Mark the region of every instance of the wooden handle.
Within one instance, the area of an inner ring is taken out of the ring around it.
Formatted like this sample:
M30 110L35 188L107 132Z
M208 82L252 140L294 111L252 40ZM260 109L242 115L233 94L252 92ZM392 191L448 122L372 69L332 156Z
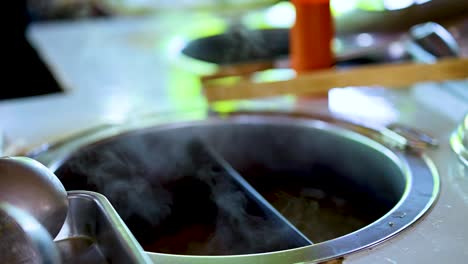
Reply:
M216 82L208 82L204 83L205 95L209 101L231 100L264 97L286 94L295 94L322 95L327 94L330 89L342 87L357 86L382 86L394 88L404 88L416 83L423 82L435 82L468 78L468 59L452 59L447 59L441 60L434 64L419 64L413 63L391 64L385 64L352 68L344 70L329 69L316 71L311 73L302 74L293 79L285 81L257 83L244 79L232 85L222 85Z

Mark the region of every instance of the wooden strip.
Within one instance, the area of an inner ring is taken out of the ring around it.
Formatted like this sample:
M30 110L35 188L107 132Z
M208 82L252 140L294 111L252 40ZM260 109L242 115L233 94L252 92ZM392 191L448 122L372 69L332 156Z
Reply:
M247 63L230 65L220 66L216 73L210 75L206 75L201 77L202 83L207 81L225 77L234 76L248 76L256 72L265 70L272 69L274 66L272 61L262 62Z
M436 82L468 78L468 59L450 59L441 60L434 64L419 64L415 63L387 64L358 67L345 70L327 69L299 75L295 78L287 81L256 83L244 79L232 85L224 85L214 82L208 82L204 83L205 95L209 101L231 100L264 97L286 94L297 94L320 95L327 94L330 89L342 87L357 86L381 86L395 88L404 88L416 83L425 82Z

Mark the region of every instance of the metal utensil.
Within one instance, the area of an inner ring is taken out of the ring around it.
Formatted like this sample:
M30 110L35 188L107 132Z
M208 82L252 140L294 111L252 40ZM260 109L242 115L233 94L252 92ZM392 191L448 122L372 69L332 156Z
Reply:
M437 59L447 57L459 57L461 53L460 48L455 38L446 28L439 24L434 22L430 22L422 24L416 25L411 28L408 33L408 38L406 42L406 47L407 51L416 61L420 61L426 63L433 63L437 61Z
M9 203L27 212L46 228L52 237L56 236L60 230L65 220L67 214L68 206L67 192L56 176L44 166L38 162L32 159L24 157L6 157L0 159L0 201Z
M0 203L0 261L3 263L9 263L13 264L17 263L46 264L56 264L60 263L60 256L56 247L48 231L33 217L24 211L7 203Z
M59 239L58 244L67 263L71 261L82 260L87 263L92 263L87 260L100 261L104 258L99 256L101 249L107 259L119 260L125 263L150 263L149 258L112 207L102 195L91 192L71 192L67 195L64 187L54 173L40 163L32 159L24 157L5 157L0 159L0 203L0 213L5 207L11 215L15 216L15 220L23 230L23 234L17 230L25 239L18 236L8 239L13 234L3 227L0 220L0 246L8 241L23 245L22 241L29 238L38 249L37 252L28 247L20 254L26 256L34 263L52 264L59 263L59 255L50 235ZM97 244L92 247L90 251L78 254L69 250L64 241L75 237L77 232L84 234L87 230L89 237L97 238ZM15 209L11 206L3 206L7 202L31 214L21 213L20 209ZM87 212L88 217L84 220L81 212ZM44 226L42 233L38 233L37 229ZM78 198L81 198L81 204L77 207ZM6 237L1 235L3 231L8 232ZM0 261L6 260L0 253ZM70 253L76 254L70 257ZM88 203L84 202L88 199Z
M68 191L69 207L69 212L62 229L56 238L56 243L62 253L62 257L65 263L88 263L92 264L115 263L152 263L149 257L107 199L102 195L98 193L89 191Z

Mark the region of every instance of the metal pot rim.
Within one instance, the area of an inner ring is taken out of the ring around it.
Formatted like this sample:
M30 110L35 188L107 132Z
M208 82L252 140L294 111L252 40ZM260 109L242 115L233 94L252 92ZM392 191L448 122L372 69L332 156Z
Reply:
M53 170L57 169L69 156L72 152L84 146L89 146L130 133L142 133L149 130L154 131L194 126L224 124L232 123L241 124L269 124L275 124L301 126L329 132L363 144L385 155L399 167L406 178L406 184L405 191L397 205L381 218L359 230L341 237L308 246L288 250L246 255L200 256L177 255L148 252L149 256L156 262L167 263L280 263L319 262L343 256L359 250L371 247L392 237L414 223L426 213L437 198L440 187L439 177L436 167L428 157L424 155L391 150L375 141L357 133L323 121L300 118L278 117L247 118L236 117L234 118L212 118L199 121L192 121L169 124L147 123L143 125L116 127L95 133L61 146L52 150L52 154L45 152L46 156L39 153L37 157L39 161L43 160L47 166Z

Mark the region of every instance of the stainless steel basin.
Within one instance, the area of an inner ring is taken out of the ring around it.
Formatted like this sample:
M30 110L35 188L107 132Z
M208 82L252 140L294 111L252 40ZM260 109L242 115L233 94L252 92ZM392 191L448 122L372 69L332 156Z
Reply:
M368 247L385 240L412 224L426 212L436 198L439 188L438 175L431 163L424 155L405 153L390 149L357 133L321 121L295 118L258 116L254 117L237 117L157 125L136 129L121 128L80 139L39 154L36 158L54 170L68 190L88 190L100 192L109 199L136 238L155 262L168 263L291 263L328 260ZM261 207L248 191L231 183L230 175L203 154L193 148L194 139L208 145L226 161L264 198L292 224L292 228ZM314 244L301 239L301 235L311 240Z

